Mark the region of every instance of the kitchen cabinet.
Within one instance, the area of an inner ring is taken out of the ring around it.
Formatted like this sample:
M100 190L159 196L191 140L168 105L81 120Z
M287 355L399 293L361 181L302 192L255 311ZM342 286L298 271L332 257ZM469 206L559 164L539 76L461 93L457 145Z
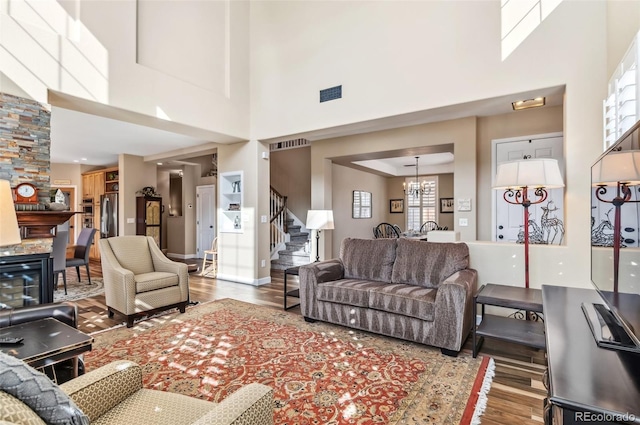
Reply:
M162 211L162 198L159 197L140 196L136 198L136 235L152 236L160 248L161 246L161 233Z
M119 173L117 169L113 170L107 171L105 173L105 193L117 193L119 190Z
M93 195L94 199L98 200L99 201L101 195L103 195L105 191L105 174L101 172L100 172L93 174L94 178L93 185L94 183Z
M83 174L82 177L82 190L83 198L93 198L94 194L94 180L95 174L91 173L92 174Z

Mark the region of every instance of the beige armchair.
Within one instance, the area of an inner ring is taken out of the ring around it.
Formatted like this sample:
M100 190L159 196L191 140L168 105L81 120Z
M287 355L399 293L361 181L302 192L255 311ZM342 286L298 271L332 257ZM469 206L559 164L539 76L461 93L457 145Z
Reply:
M218 403L211 402L179 394L143 388L141 367L134 362L121 360L106 365L59 386L44 378L37 376L39 372L18 371L20 377L26 381L24 390L17 391L12 387L8 393L0 388L0 423L26 425L52 423L89 423L95 425L117 424L122 425L173 425L188 424L203 425L207 424L226 425L273 425L273 390L269 387L255 382L242 387ZM33 397L32 390L41 391L41 397ZM19 368L27 366L13 365L13 369ZM20 393L24 399L10 393ZM11 379L15 374L11 372L7 376ZM39 385L29 385L32 381ZM62 408L55 403L63 404Z
M115 312L125 315L127 319L127 327L132 327L134 318L177 307L184 314L189 297L188 276L188 264L171 261L163 254L152 237L142 236L122 236L99 240L102 270L104 282L106 303L109 317L113 317Z

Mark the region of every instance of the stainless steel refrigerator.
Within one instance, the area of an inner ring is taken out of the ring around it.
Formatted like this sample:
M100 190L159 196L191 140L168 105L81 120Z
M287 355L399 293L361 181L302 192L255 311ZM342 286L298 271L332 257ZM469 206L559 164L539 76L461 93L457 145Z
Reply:
M101 196L100 232L101 238L105 238L118 236L118 193L109 193Z

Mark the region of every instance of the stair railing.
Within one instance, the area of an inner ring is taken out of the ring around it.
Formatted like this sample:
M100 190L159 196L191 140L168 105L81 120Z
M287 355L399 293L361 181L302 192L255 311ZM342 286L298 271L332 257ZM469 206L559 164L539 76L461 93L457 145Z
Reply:
M287 232L286 211L287 213L287 197L282 195L272 187L270 187L270 250L273 255L274 248L275 249L282 244L284 244Z

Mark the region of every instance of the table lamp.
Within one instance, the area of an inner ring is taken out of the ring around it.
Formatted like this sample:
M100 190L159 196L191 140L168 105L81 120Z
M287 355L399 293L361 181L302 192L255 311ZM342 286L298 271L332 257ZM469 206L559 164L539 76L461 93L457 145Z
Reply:
M20 232L18 224L13 200L13 196L9 181L5 180L0 180L0 246L6 246L19 244L21 243Z
M333 213L332 210L309 210L307 216L306 224L305 226L307 229L316 230L316 262L320 261L319 260L319 244L320 232L325 229L334 229Z
M542 203L547 199L548 193L546 189L564 187L563 179L558 166L557 160L546 158L525 158L523 159L499 164L497 170L494 189L504 190L503 198L507 203L515 205L522 205L524 210L524 250L525 272L525 287L529 289L529 214L528 209L530 205ZM529 198L531 188L536 199L533 200Z

